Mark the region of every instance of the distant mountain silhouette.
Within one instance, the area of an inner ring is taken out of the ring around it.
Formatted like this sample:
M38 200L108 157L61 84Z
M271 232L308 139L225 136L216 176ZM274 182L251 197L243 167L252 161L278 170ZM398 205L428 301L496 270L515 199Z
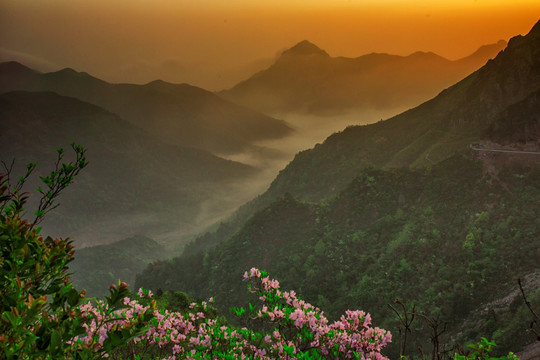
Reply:
M328 115L337 114L355 109L410 107L434 96L443 89L455 83L481 66L506 46L506 41L500 41L496 44L483 46L470 56L456 61L451 61L430 52L417 52L407 56L400 56L374 53L355 58L331 57L323 50L308 41L303 41L293 47L283 52L273 65L230 89L219 92L221 96L240 104L271 114L279 114L289 112L296 112L320 115Z
M321 56L330 57L327 53L314 44L306 40L304 40L287 50L282 53L282 56Z
M250 147L252 142L257 140L278 138L289 133L291 129L284 122L232 103L200 88L186 84L173 84L162 81L155 81L144 85L122 84L111 84L96 78L86 73L67 68L56 72L42 74L15 62L0 63L0 93L13 90L36 91L52 91L62 95L73 97L99 106L120 116L126 120L172 144L199 148L216 153L231 153L238 152Z
M461 59L457 60L457 62L462 63L466 63L468 62L476 65L485 63L486 59L490 59L492 58L507 46L507 41L501 40L496 43L488 45L483 45L472 54L468 56Z
M66 97L50 92L17 92L0 94L0 159L7 163L14 159L20 167L31 161L38 161L38 174L43 176L52 170L57 148L69 149L69 143L73 141L87 148L88 167L83 170L76 182L60 198L61 206L47 216L44 224L47 229L62 236L68 234L77 238L77 245L89 245L113 240L120 236L125 236L137 233L156 235L183 228L187 234L201 226L201 207L213 204L221 211L220 199L230 194L229 182L245 180L256 173L255 169L239 163L219 158L205 151L168 144L101 108L74 98ZM35 175L36 181L30 184L26 190L31 191L35 189L39 178ZM67 150L66 156L72 155Z

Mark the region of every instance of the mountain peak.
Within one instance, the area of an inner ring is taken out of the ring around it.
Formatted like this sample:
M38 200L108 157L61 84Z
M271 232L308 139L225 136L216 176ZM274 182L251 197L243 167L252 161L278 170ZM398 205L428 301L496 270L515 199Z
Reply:
M407 56L410 58L422 58L426 59L428 58L437 59L441 59L442 57L438 55L433 52L429 51L428 52L422 51L417 51Z
M68 68L64 68L53 73L55 73L56 74L74 76L89 76L88 74L83 72L79 72L73 69L74 68L66 67Z
M317 55L321 55L330 56L326 52L307 40L303 40L291 48L283 52L282 55L296 56Z

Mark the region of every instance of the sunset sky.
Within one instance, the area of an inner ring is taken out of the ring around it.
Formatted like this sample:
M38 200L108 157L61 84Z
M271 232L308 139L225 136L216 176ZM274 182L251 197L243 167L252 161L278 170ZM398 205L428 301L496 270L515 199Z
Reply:
M534 0L218 0L0 0L0 61L17 60L44 72L68 67L87 72L108 81L143 83L159 78L172 82L186 82L212 90L223 89L270 65L276 55L304 39L311 41L333 56L355 57L373 52L407 55L416 51L432 51L451 60L471 54L480 46L527 33L540 18L540 1Z

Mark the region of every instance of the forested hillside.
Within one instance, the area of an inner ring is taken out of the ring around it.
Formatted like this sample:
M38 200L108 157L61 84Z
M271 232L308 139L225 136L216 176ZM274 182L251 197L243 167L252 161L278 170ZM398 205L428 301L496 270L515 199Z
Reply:
M517 142L524 142L530 136L537 141L539 132L529 133L525 130L538 128L538 106L531 105L525 106L515 105L529 98L534 99L533 94L540 90L540 22L528 34L512 38L506 49L480 69L428 102L388 120L369 125L350 127L327 138L324 143L312 149L299 153L295 158L276 178L266 196L274 197L290 192L305 200L318 200L330 197L341 191L360 170L367 166L385 167L422 166L438 162L465 148L470 144L495 135L491 130L495 124L507 124L513 128L511 132L498 132L497 140L502 141L512 138ZM518 122L515 116L507 115L520 108ZM518 136L519 132L528 136Z
M540 1L350 1L116 1L68 0L0 1L0 360L346 360L540 360L540 18Z
M319 304L331 318L350 308L362 308L376 316L387 329L395 329L399 323L388 306L398 299L429 317L448 324L449 330L442 339L447 346L474 340L479 334L493 339L502 346L500 351L517 350L526 343L535 340L526 331L527 312L517 295L512 308L499 309L492 320L484 313L472 312L491 301L505 296L516 280L536 271L540 258L538 246L540 177L540 167L509 167L500 172L497 180L485 173L480 162L458 155L429 168L413 170L403 168L390 170L366 169L342 192L329 203L306 203L287 195L253 216L238 232L208 252L151 265L138 278L137 284L154 289L181 289L193 295L203 297L215 296L223 311L246 300L237 279L247 269L254 267L266 269L287 288L294 288L309 301ZM429 342L428 332L420 318L415 325L415 341L425 347ZM477 325L466 329L460 327L467 318ZM529 289L539 305L540 294L534 286Z
M388 120L364 126L350 126L343 131L330 136L321 144L317 144L314 148L300 152L276 177L267 191L240 208L230 220L211 232L202 235L186 247L187 254L207 249L232 235L251 215L285 194L289 193L302 200L315 201L330 199L342 191L361 170L367 167L392 167L408 166L417 167L430 166L455 154L467 152L470 144L489 140L518 149L523 148L539 150L538 141L540 137L539 97L540 85L540 22L526 36L513 37L506 49L480 69L431 100Z

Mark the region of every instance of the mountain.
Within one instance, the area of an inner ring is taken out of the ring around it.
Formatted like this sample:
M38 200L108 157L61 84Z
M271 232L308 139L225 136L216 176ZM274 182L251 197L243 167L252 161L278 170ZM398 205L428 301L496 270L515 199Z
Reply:
M15 62L0 63L0 93L14 90L35 91L51 91L96 105L114 113L137 126L172 144L203 149L215 153L233 153L252 148L252 143L258 140L279 138L291 132L291 128L285 123L249 109L239 106L221 98L210 92L187 84L173 84L162 81L155 81L144 85L122 84L111 84L96 78L86 73L67 68L56 72L42 74Z
M493 58L502 50L507 46L507 41L501 40L494 44L483 45L472 54L468 56L461 59L457 60L457 62L462 63L469 63L469 65L478 67L479 64L483 64L489 59Z
M480 69L453 86L443 91L439 95L415 108L387 120L364 126L352 126L327 138L323 143L296 155L295 159L279 174L270 187L267 196L274 198L288 192L305 200L318 200L334 196L349 183L360 170L368 166L385 167L422 166L440 162L457 151L466 151L468 144L490 138L502 142L512 139L514 143L538 139L538 98L537 93L540 89L540 25L536 24L527 36L518 36L511 39L506 49ZM507 133L495 130L509 127L513 130ZM511 119L513 115L520 117Z
M151 264L137 278L136 285L155 290L180 290L201 298L213 297L224 314L233 306L245 305L249 299L241 280L243 272L253 267L267 270L271 277L279 280L284 290L294 289L305 300L320 307L332 319L348 309L361 309L372 313L375 324L391 331L396 339L389 358L397 358L399 342L398 320L388 305L400 298L410 310L415 303L417 312L441 322L447 330L440 338L441 347L452 348L456 343L462 346L484 336L495 341L500 352L518 351L526 344L536 339L527 331L528 311L519 293L509 297L512 307L494 306L483 310L489 302L498 303L515 284L515 279L535 272L540 259L537 242L539 210L537 203L540 193L540 167L510 166L499 172L497 179L487 176L480 161L457 155L426 169L365 169L336 197L326 203L308 203L286 195L256 213L231 236L206 252ZM429 329L423 327L423 318L418 316L409 338L410 352L416 354L417 345L430 350ZM537 284L532 283L526 289L536 307L540 304Z
M518 350L536 339L526 329L532 318L519 294L514 292L516 278L536 279L540 254L537 246L540 229L540 158L539 154L486 152L491 147L513 151L525 149L540 153L538 122L540 79L540 21L527 35L512 38L506 49L480 69L428 102L388 120L369 125L352 127L331 136L322 144L300 153L276 178L267 192L243 207L234 220L201 237L179 258L150 264L137 278L136 284L154 289L186 291L200 298L214 296L222 310L247 301L239 287L242 273L253 266L266 270L287 289L294 289L305 299L321 307L331 318L349 308L361 308L372 313L378 324L399 336L399 323L395 313L387 306L399 299L420 314L409 338L409 355L430 348L429 326L435 321L446 329L440 340L448 349L457 343L463 346L484 336L498 343L498 354ZM539 281L529 281L526 290L535 309L540 307ZM390 358L397 358L399 342L395 341ZM487 144L486 148L469 146L474 142Z
M90 297L100 297L106 294L108 289L111 284L116 284L119 279L128 283L131 289L137 291L131 286L134 284L135 274L143 270L145 266L151 262L164 257L167 253L163 246L148 237L140 236L134 236L109 244L90 247L77 250L75 258L73 262L69 264L69 269L72 274L72 279L77 289L84 289L87 291L86 295Z
M282 53L282 56L287 57L301 57L306 56L319 57L317 56L325 57L329 57L328 53L320 48L314 44L306 40L304 40L287 50Z
M225 98L269 114L281 114L289 112L296 112L321 115L331 115L361 109L401 108L413 106L435 95L441 90L453 84L481 66L505 47L507 42L500 41L496 44L483 46L470 56L455 61L451 61L429 52L417 52L408 56L400 56L374 53L355 58L331 57L323 50L306 40L283 52L273 65L229 89L218 93Z
M169 232L177 232L173 237L177 241L206 225L208 221L213 222L215 217L236 206L241 197L234 200L236 183L248 180L258 172L249 166L217 157L205 151L168 144L108 111L83 101L49 92L25 92L18 91L0 94L0 148L1 160L8 164L14 159L19 167L36 160L39 164L36 172L43 176L53 169L57 148L66 148L71 141L86 147L89 166L82 171L76 181L60 198L61 206L46 217L44 228L58 234L69 234L77 239L77 246L90 245L119 239L128 235L139 233L162 237ZM35 182L26 187L28 192L39 185Z
M363 169L369 167L385 167L396 168L404 166L420 167L434 165L457 152L468 153L470 144L490 140L513 149L538 150L540 120L538 116L540 83L540 26L538 22L526 36L517 36L511 39L506 49L480 69L425 103L390 119L363 126L350 126L343 131L330 136L321 144L317 144L314 148L300 152L276 177L267 191L241 207L231 219L213 231L200 236L186 247L185 251L190 254L206 250L234 234L250 216L285 194L289 193L299 199L316 202L333 198ZM534 156L526 158L534 165L538 157Z

